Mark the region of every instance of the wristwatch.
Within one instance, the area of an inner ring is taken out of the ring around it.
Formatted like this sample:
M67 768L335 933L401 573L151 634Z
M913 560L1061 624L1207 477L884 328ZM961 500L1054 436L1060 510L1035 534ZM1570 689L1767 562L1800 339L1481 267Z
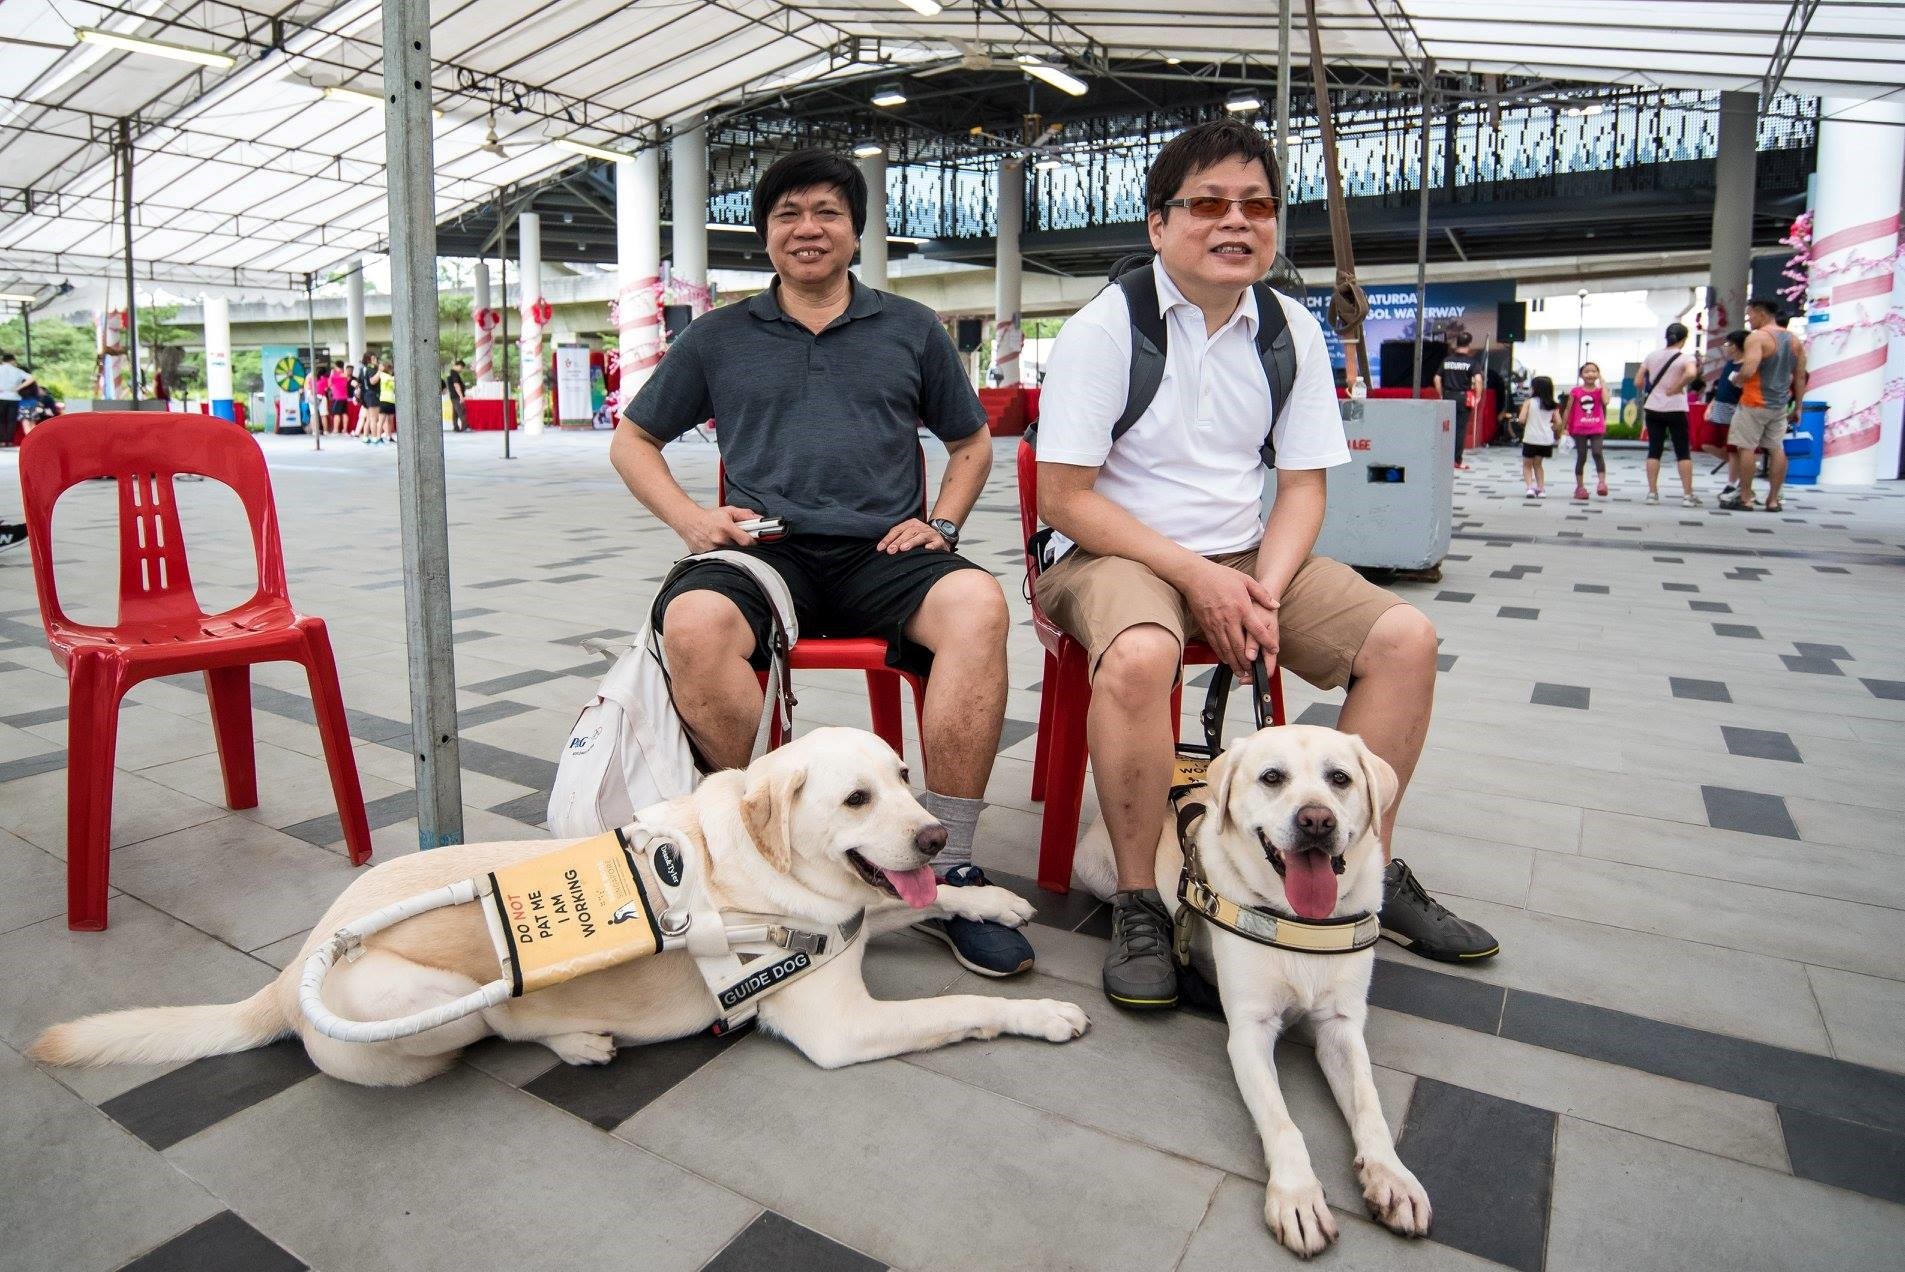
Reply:
M956 549L960 534L959 526L953 521L943 518L929 520L928 524L946 540L949 550Z

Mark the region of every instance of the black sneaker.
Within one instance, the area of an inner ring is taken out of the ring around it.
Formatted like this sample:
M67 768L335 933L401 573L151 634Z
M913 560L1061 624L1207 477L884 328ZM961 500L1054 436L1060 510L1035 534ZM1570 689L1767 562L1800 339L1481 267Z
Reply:
M1384 874L1384 898L1380 916L1382 936L1425 958L1452 963L1484 960L1499 953L1499 944L1483 927L1459 918L1431 897L1401 859L1391 860Z
M1153 889L1116 892L1114 899L1112 946L1103 966L1103 989L1109 999L1118 1006L1139 1010L1173 1008L1178 1002L1178 981L1171 950L1173 925L1159 893Z
M1028 970L1033 966L1035 955L1029 941L1021 931L996 923L950 917L923 921L915 925L918 929L943 941L950 947L957 962L973 973L996 978L1011 976ZM941 887L986 886L989 882L979 867L972 864L959 864L950 868L940 880Z
M28 534L27 526L22 523L8 523L0 522L0 551L11 549L27 542Z

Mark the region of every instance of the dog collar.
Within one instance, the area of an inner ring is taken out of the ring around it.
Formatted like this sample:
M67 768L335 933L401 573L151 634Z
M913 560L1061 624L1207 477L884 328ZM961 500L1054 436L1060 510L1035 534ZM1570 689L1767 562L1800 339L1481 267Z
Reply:
M1192 914L1252 942L1286 950L1314 954L1347 954L1372 948L1380 936L1380 921L1374 914L1364 913L1322 920L1307 920L1262 907L1240 905L1217 892L1203 875L1196 848L1196 834L1209 808L1203 801L1207 759L1179 755L1170 796L1183 859L1177 893L1181 903L1174 927L1174 951L1180 964L1189 964Z

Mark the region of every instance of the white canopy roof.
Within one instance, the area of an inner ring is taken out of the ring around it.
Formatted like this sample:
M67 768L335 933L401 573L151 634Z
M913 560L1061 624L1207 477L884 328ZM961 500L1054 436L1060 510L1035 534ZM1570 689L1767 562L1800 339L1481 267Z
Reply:
M111 144L124 117L136 151L132 237L141 279L279 288L383 246L386 219L378 0L58 0L6 0L9 95L0 93L0 291L77 275L118 275L122 242ZM961 0L931 17L886 0L440 0L433 9L438 217L495 200L497 190L577 163L557 137L628 149L665 126L711 108L818 78L968 61L1005 66L1019 53L1064 61L1086 78L1171 55L1196 66L1273 62L1278 40L1274 0L1190 0L1164 18L1154 0L1004 0L1002 8ZM1886 0L1580 0L1315 0L1326 56L1335 64L1390 65L1403 77L1426 55L1443 71L1497 73L1589 83L1712 89L1765 88L1861 100L1905 93L1905 7ZM75 24L234 55L231 69L206 68L74 40ZM1296 5L1297 77L1302 82L1304 5Z

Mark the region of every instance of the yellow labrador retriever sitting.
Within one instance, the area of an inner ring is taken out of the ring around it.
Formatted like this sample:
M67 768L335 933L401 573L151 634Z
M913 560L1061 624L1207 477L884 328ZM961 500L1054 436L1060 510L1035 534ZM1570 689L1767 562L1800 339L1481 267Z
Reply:
M545 840L449 847L399 858L367 870L339 897L277 980L240 1004L124 1010L49 1028L29 1050L34 1059L57 1065L171 1062L254 1048L296 1031L318 1068L344 1081L383 1086L417 1083L449 1068L464 1047L486 1036L543 1043L569 1064L605 1064L620 1044L679 1038L706 1029L717 1019L716 1003L687 952L665 952L551 986L409 1038L379 1043L346 1043L316 1032L298 1008L298 983L304 961L336 928L390 904L562 846ZM862 730L819 729L740 770L711 775L692 795L643 811L643 821L668 827L698 863L717 909L788 916L822 928L847 922L864 909L869 932L896 928L928 911L1021 926L1034 913L1029 903L1000 887L938 889L929 865L947 834L911 795L902 762L886 744ZM1085 1032L1088 1018L1072 1003L955 995L908 1001L873 1000L860 975L866 942L858 939L833 959L761 1001L759 1022L823 1067L834 1067L1008 1033L1066 1042ZM349 1020L391 1019L451 1002L497 976L497 958L479 905L465 904L425 912L366 939L362 957L336 966L322 988L326 1007Z
M1196 924L1200 968L1213 969L1229 1028L1228 1051L1238 1086L1260 1133L1269 1173L1264 1216L1276 1240L1301 1256L1319 1254L1338 1232L1299 1129L1290 1117L1278 1084L1273 1052L1283 1029L1305 1018L1314 1025L1317 1059L1351 1129L1364 1199L1373 1216L1399 1234L1418 1236L1428 1233L1432 1212L1426 1192L1397 1154L1378 1099L1364 1037L1374 949L1324 955L1277 948L1201 922ZM1193 840L1207 882L1215 892L1239 905L1313 921L1376 913L1381 906L1384 863L1378 832L1382 814L1397 795L1396 775L1360 738L1317 726L1268 727L1236 742L1209 768L1208 810ZM1157 848L1156 886L1174 915L1183 856L1174 827L1167 825ZM1080 880L1098 892L1113 875L1109 841L1099 824L1080 845Z

